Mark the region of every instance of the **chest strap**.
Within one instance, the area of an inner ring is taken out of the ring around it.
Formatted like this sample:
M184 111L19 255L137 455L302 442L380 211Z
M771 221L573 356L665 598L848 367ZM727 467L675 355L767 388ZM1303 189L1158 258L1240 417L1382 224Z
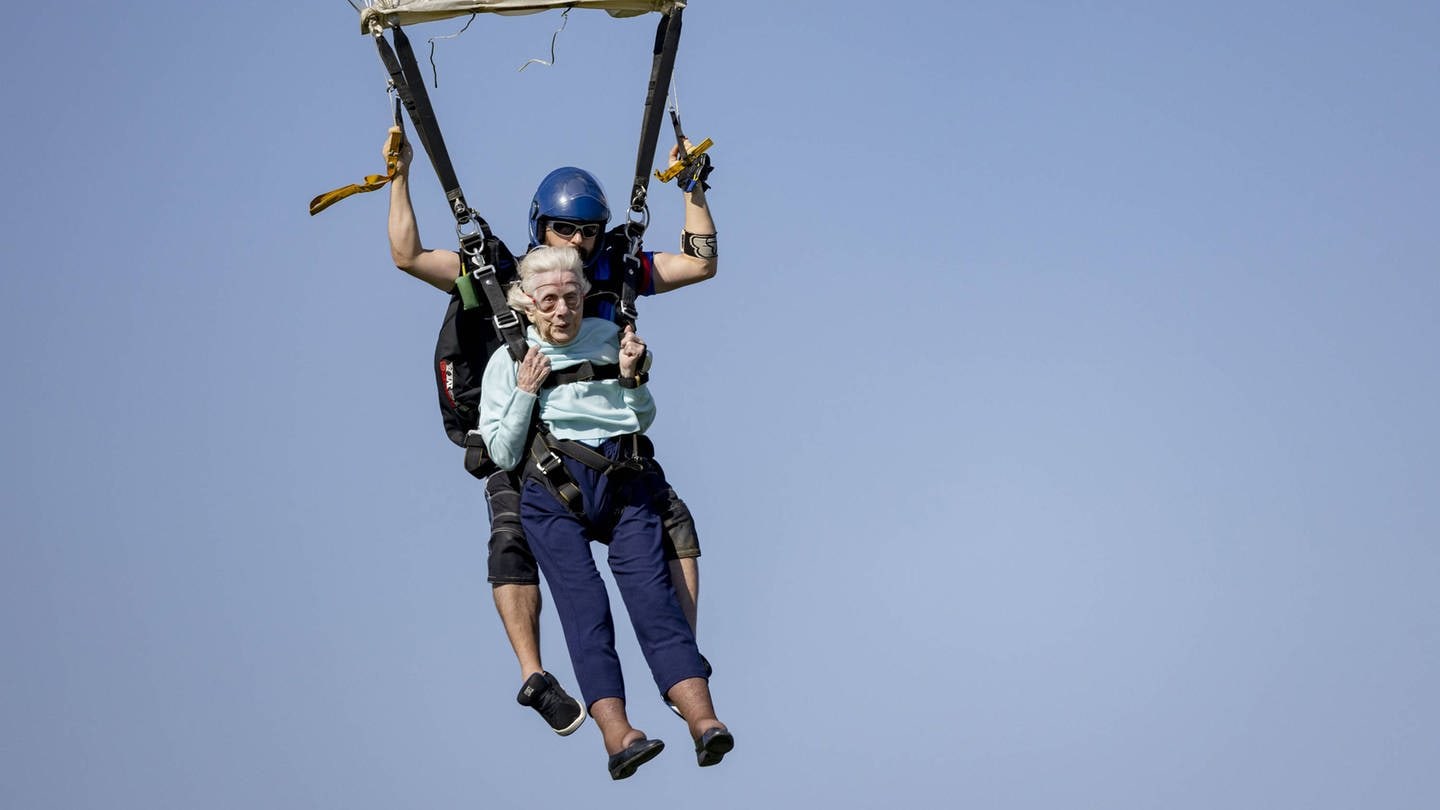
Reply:
M580 382L616 380L622 388L634 389L649 382L649 374L645 369L649 368L651 357L648 348L637 365L640 370L634 377L623 377L617 364L593 364L587 361L559 372L552 371L541 385L541 389L550 389L566 384Z
M551 371L541 385L542 389L549 389L571 383L620 379L620 368L618 364L595 364L587 360L577 365L558 371Z

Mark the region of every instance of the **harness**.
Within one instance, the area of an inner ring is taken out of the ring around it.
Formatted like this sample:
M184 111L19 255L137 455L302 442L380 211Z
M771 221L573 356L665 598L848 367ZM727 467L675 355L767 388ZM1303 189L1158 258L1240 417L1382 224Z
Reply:
M581 490L565 465L562 456L572 459L614 481L622 480L645 471L647 460L653 458L653 447L642 434L627 434L621 437L621 455L619 459L611 459L582 442L557 439L547 430L538 431L531 441L524 473L525 477L538 479L554 497L582 522L588 522L584 510Z
M528 443L529 449L523 472L524 477L536 479L579 520L586 523L581 490L565 465L563 457L567 457L613 480L623 480L644 471L654 455L653 445L648 438L636 432L618 437L621 441L619 459L611 459L583 442L556 438L538 417L539 401L537 396ZM634 387L648 381L648 373L642 370L630 384L620 376L619 364L595 364L584 360L578 365L550 373L540 387L544 390L572 383L618 379L623 387ZM648 368L648 350L639 367Z

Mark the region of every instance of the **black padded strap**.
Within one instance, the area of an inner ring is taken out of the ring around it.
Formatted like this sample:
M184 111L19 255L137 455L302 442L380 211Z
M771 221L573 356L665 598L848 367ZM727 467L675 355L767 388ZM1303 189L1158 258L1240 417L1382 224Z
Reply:
M490 456L481 434L478 430L470 430L464 438L463 445L465 450L464 461L464 466L467 472L479 479L484 480L499 469Z
M563 459L550 448L545 440L549 432L541 432L531 441L526 472L528 476L538 478L563 506L579 519L584 520L583 500L582 493L563 463Z
M559 371L551 371L540 387L547 389L570 383L616 379L620 379L620 368L618 364L593 364L587 360L575 366Z

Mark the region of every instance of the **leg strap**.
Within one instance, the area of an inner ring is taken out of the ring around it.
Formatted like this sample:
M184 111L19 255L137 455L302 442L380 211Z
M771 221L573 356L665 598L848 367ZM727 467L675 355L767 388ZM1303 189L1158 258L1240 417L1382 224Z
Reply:
M617 459L612 459L582 442L557 439L546 430L535 435L531 443L526 471L526 476L538 478L556 498L582 522L589 522L585 516L581 490L563 463L567 457L610 478L634 474L644 469L644 461L652 452L650 442L639 434L627 434L617 438L621 444Z

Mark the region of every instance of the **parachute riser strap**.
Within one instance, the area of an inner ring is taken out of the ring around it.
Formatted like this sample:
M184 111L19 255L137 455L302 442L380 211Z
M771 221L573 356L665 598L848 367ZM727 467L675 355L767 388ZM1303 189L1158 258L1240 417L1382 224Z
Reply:
M419 139L451 204L452 212L458 213L464 210L463 201L457 206L456 199L459 185L419 68L409 41L402 28L396 25L391 31L395 42L393 49L380 30L375 31L374 36L381 60L390 76L391 83L401 100L413 124Z
M456 289L467 311L479 307L482 299L489 306L496 331L505 342L512 359L521 360L526 352L523 327L518 316L508 305L495 272L496 255L493 237L485 220L468 206L451 161L409 40L400 26L393 26L392 33L395 42L393 50L378 26L374 34L380 57L391 77L391 83L404 106L441 184L455 220L463 272L456 282Z
M391 77L391 84L410 117L420 141L427 154L440 182L457 225L457 234L463 246L466 238L472 236L490 237L488 225L467 205L447 149L410 43L402 28L397 26L392 29L395 45L393 50L381 31L375 31L375 39L380 57Z
M677 7L663 17L657 26L652 63L652 70L645 100L635 173L631 191L629 215L624 227L624 233L628 243L625 250L622 286L616 321L622 325L634 324L638 317L635 301L638 295L642 264L643 237L649 222L648 185L662 122L665 96L671 83L683 18L683 7Z
M649 181L662 122L665 98L672 80L676 54L683 21L683 7L679 7L664 15L657 27L655 44L653 50L652 69L643 111L641 132L630 202L632 212L637 213L646 209Z

